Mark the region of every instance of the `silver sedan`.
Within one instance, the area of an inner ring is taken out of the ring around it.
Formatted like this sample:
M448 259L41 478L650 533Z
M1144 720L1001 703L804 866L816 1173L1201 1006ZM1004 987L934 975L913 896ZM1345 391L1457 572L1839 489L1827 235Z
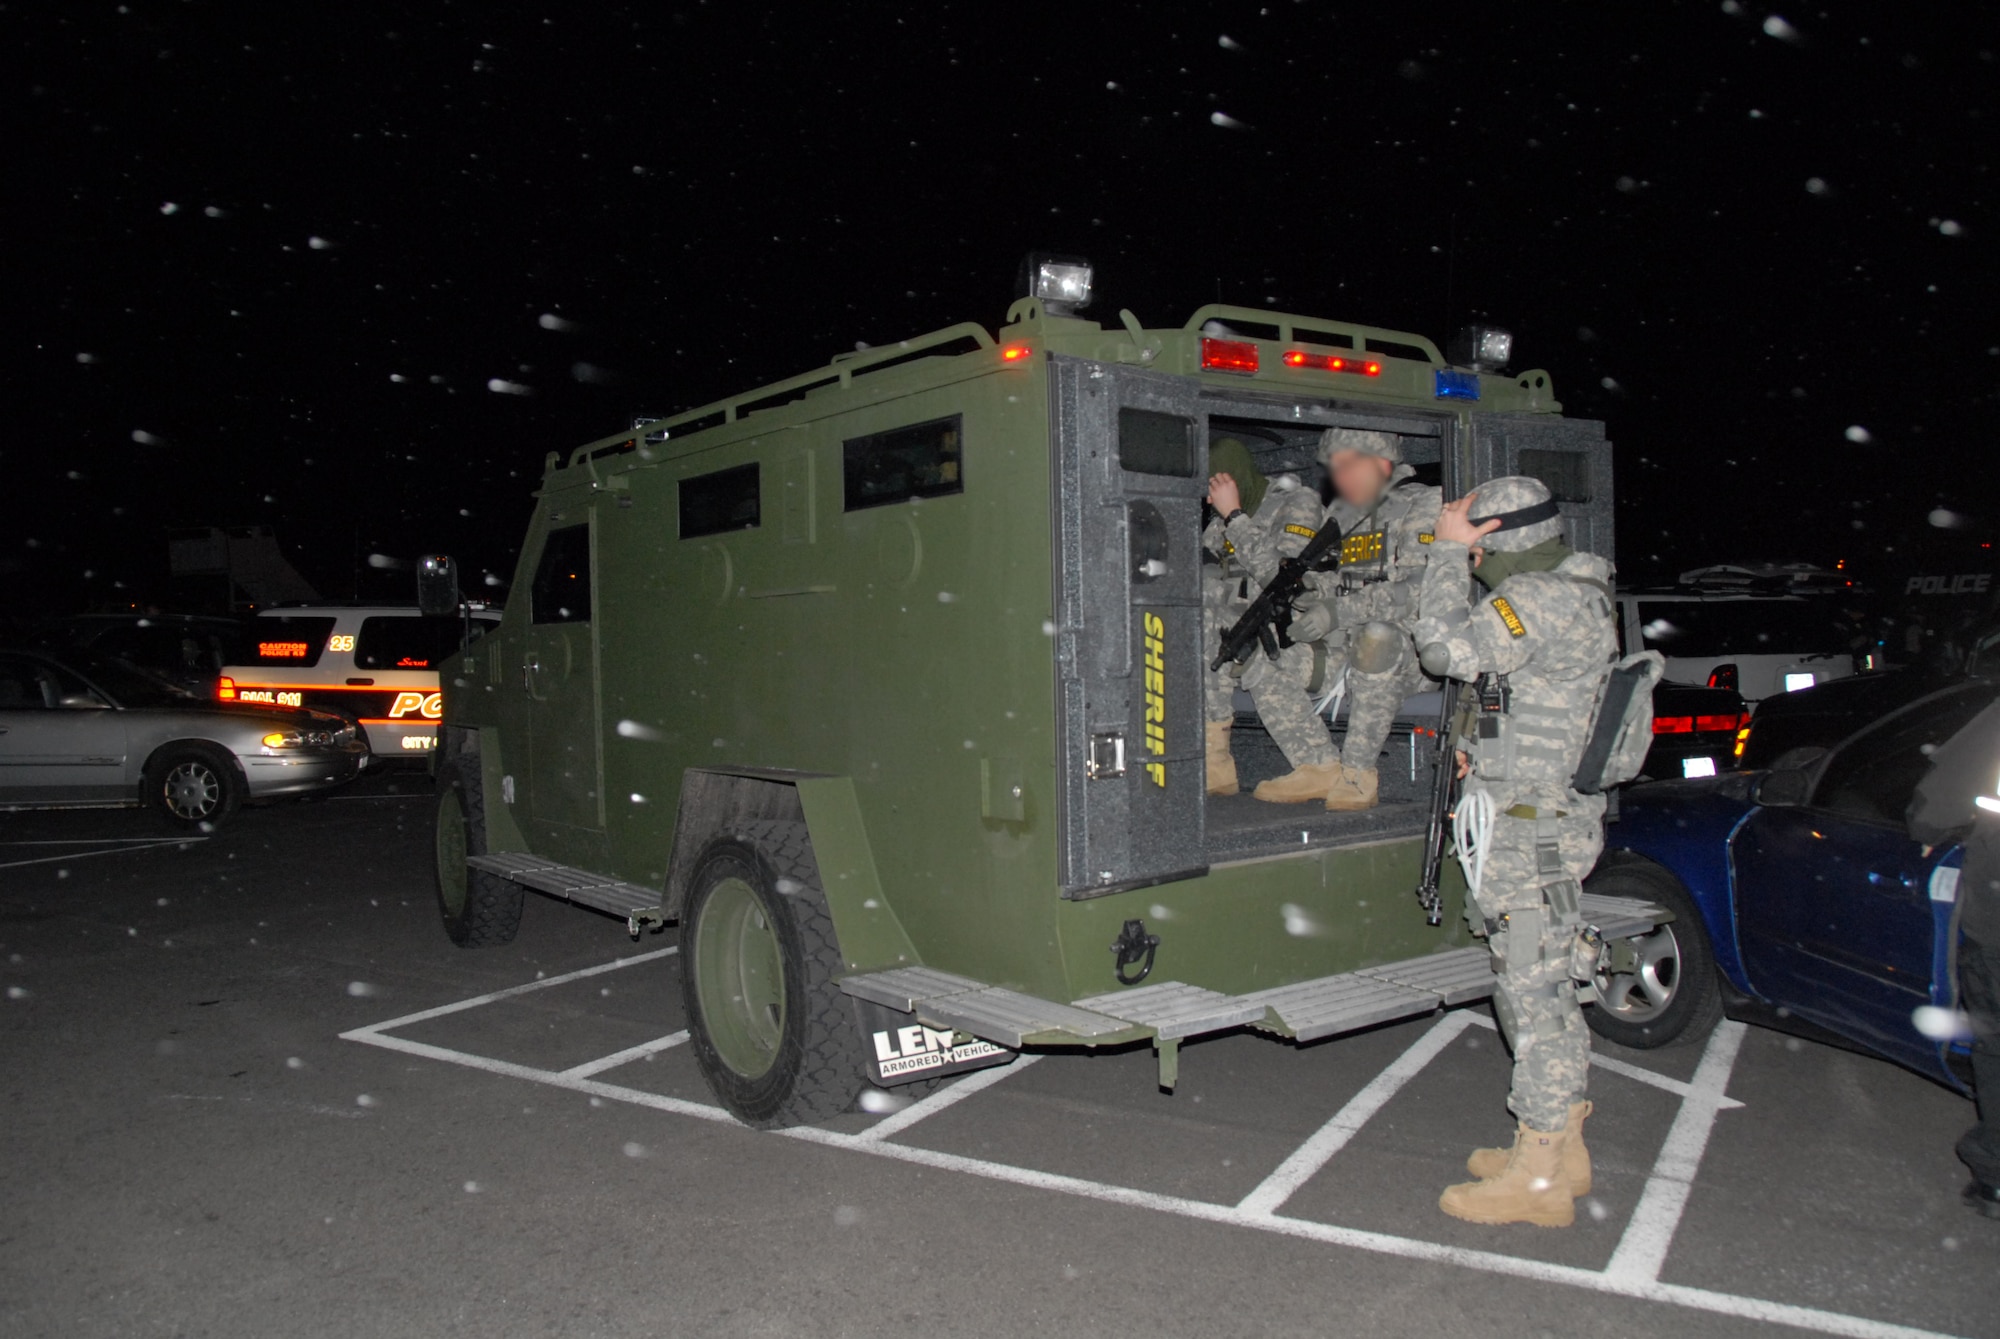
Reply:
M244 802L325 790L353 780L368 764L368 747L349 721L325 713L288 709L221 708L211 705L122 661L103 658L64 662L38 653L0 652L0 808L144 804L175 827L210 828L226 819Z

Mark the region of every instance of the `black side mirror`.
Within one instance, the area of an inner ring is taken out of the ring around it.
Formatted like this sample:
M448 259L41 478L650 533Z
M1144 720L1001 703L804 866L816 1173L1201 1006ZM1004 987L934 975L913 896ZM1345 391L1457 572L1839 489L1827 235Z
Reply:
M455 563L448 555L427 555L421 559L419 566L417 600L421 614L430 617L456 616L460 611L460 596Z
M1755 783L1751 796L1757 804L1768 807L1797 807L1805 804L1810 797L1811 787L1811 772L1805 769L1787 768L1768 772Z

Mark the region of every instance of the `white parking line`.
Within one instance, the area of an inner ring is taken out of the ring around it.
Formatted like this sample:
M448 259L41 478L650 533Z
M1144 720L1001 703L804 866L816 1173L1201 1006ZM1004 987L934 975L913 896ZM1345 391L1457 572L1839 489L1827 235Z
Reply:
M787 1139L1103 1202L1401 1258L1420 1260L1856 1339L1951 1339L1937 1332L1808 1307L1658 1281L1718 1112L1741 1104L1724 1093L1742 1038L1744 1025L1724 1021L1711 1038L1692 1081L1685 1083L1599 1056L1597 1065L1676 1094L1684 1100L1630 1222L1605 1270L1599 1271L1291 1217L1275 1211L1465 1028L1491 1022L1463 1010L1446 1013L1236 1206L1167 1195L892 1142L893 1135L1002 1081L1042 1057L1025 1054L1009 1066L976 1072L855 1135L806 1125L773 1132ZM666 956L671 947L351 1030L342 1039L611 1100L724 1124L739 1124L721 1107L598 1081L590 1075L681 1043L681 1032L558 1073L387 1035L389 1030Z
M1593 1050L1589 1059L1591 1066L1671 1093L1684 1099L1694 1094L1695 1090L1692 1084L1642 1067L1599 1054ZM1469 1020L1475 1025L1497 1033L1498 1027L1494 1019L1484 1014L1472 1014ZM1741 1101L1718 1094L1716 1099L1721 1109L1733 1109L1744 1105Z
M1464 1031L1472 1017L1464 1011L1446 1012L1410 1047L1358 1093L1236 1206L1239 1212L1252 1215L1271 1215L1319 1170L1408 1082Z
M653 1056L683 1044L689 1040L689 1031L683 1030L570 1068L560 1072L562 1077L571 1078L587 1077Z
M49 863L60 863L100 856L149 850L167 846L179 847L208 840L207 836L167 837L135 839L99 839L119 844L102 846L96 849L1 863L0 869L16 868ZM81 844L86 843L28 842L14 842L0 845L30 845Z
M539 979L532 982L396 1018L341 1034L341 1040L370 1041L373 1035L490 1004L499 1000L522 995L651 961L677 953L678 946L669 947L552 977Z
M876 1142L897 1134L923 1120L1000 1082L1015 1072L1034 1064L1041 1056L1034 1054L1021 1054L1011 1063L973 1072L901 1110L891 1113L865 1131L850 1137L860 1142Z
M1690 1086L1692 1091L1683 1102L1651 1172L1639 1203L1604 1273L1625 1281L1651 1283L1658 1279L1693 1186L1693 1182L1720 1109L1729 1100L1723 1095L1746 1030L1744 1024L1724 1019L1712 1033Z

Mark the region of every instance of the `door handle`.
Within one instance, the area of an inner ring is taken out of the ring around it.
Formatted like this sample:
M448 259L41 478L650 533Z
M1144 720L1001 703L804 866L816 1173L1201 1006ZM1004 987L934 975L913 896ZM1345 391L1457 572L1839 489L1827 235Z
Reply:
M1868 870L1867 875L1868 882L1874 887L1887 887L1912 888L1916 885L1914 879L1906 874L1885 872L1877 870Z

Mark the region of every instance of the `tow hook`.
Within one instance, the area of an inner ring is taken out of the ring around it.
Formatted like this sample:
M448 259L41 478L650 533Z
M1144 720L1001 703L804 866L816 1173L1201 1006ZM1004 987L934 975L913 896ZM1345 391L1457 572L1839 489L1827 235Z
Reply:
M1114 973L1120 984L1128 986L1136 985L1146 979L1153 967L1156 953L1161 941L1158 936L1147 933L1143 920L1132 919L1125 921L1118 938L1109 946L1114 955ZM1127 968L1142 963L1135 975L1127 976Z

